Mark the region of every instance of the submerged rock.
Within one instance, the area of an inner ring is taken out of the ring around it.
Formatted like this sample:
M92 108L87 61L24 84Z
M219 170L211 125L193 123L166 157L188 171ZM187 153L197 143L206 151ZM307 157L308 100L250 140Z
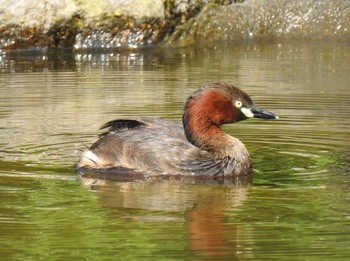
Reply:
M60 1L50 0L43 0L39 2L32 0L0 0L0 49L20 49L73 48L79 50L93 48L139 48L163 44L175 46L221 42L243 41L249 39L294 38L333 39L350 40L350 1L344 0L311 0L299 1L277 0L164 0L64 0Z

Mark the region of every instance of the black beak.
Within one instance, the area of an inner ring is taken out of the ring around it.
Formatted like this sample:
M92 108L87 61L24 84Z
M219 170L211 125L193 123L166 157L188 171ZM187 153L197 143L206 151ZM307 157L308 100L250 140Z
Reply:
M255 105L250 108L251 112L255 118L270 119L277 119L280 118L276 115L266 110L261 109Z

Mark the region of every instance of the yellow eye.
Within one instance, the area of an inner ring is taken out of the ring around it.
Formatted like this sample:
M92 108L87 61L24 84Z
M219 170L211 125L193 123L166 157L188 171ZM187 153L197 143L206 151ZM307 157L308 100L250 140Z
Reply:
M242 106L242 102L239 100L238 99L235 103L235 105L237 108L241 108Z

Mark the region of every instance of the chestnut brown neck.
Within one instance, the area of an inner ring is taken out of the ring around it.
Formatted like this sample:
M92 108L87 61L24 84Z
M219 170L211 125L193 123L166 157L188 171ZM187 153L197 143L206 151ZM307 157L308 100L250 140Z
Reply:
M186 136L189 141L194 145L204 150L215 153L224 154L223 151L227 151L227 147L230 142L227 142L228 135L223 132L220 127L221 125L234 122L236 116L234 107L230 99L218 92L205 92L196 97L190 97L185 106L185 111L183 117L183 123Z

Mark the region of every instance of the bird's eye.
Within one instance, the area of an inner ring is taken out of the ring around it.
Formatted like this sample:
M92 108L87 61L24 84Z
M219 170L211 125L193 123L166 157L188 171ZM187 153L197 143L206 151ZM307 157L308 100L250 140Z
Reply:
M242 106L242 102L239 100L238 99L235 103L235 105L237 108L241 108Z

